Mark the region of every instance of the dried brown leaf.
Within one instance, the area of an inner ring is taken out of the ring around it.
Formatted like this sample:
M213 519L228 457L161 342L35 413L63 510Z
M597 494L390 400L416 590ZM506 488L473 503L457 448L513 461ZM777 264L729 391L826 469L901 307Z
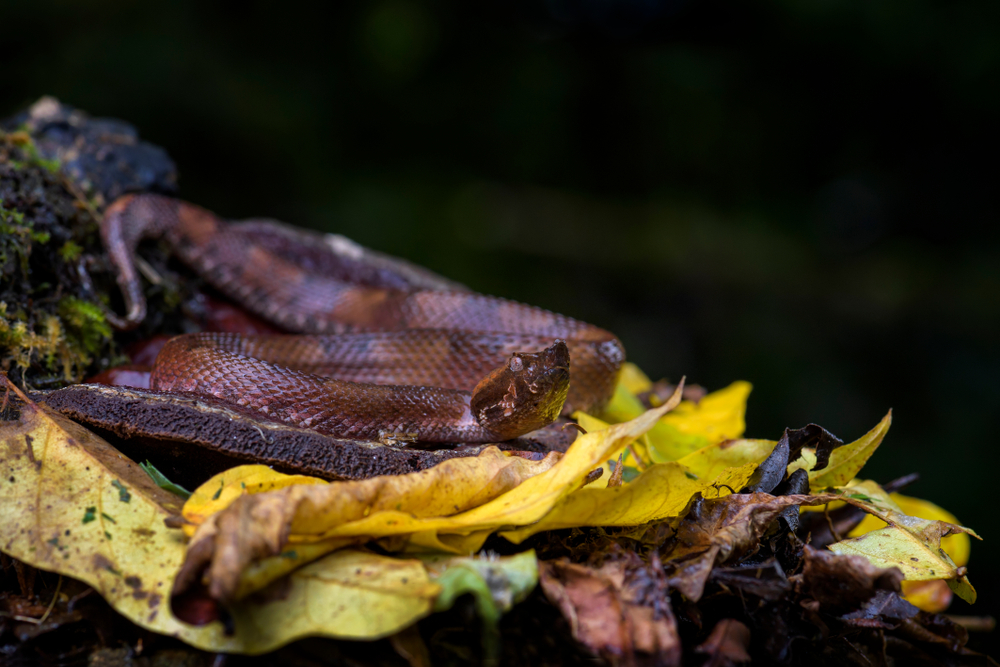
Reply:
M748 651L751 636L750 631L742 622L734 619L723 619L716 624L707 640L695 648L695 652L708 655L703 667L726 667L751 661Z
M642 586L629 585L625 561L616 561L596 569L563 561L539 562L540 583L548 599L560 609L569 622L574 636L593 651L617 665L634 665L639 657L646 664L669 666L680 664L681 648L675 621L664 594L656 608L644 604Z

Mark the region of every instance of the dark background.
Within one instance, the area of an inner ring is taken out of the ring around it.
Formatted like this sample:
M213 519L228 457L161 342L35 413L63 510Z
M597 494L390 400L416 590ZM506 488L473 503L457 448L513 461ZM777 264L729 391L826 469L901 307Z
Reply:
M363 244L414 260L484 292L537 304L599 324L619 334L633 359L654 378L683 376L714 389L741 378L755 383L748 414L748 436L777 438L784 427L816 422L848 440L861 436L892 407L895 425L865 474L882 481L917 470L923 479L908 491L944 505L988 540L974 547L970 572L982 600L972 608L956 602L955 613L998 614L1000 590L990 554L1000 537L996 512L1000 363L1000 249L997 225L1000 4L992 0L938 3L923 0L837 1L550 0L546 2L381 1L333 3L320 14L289 2L7 2L0 4L0 116L7 116L48 93L97 115L125 118L178 161L182 196L228 217L268 216L346 235ZM979 647L995 647L997 638L979 638Z

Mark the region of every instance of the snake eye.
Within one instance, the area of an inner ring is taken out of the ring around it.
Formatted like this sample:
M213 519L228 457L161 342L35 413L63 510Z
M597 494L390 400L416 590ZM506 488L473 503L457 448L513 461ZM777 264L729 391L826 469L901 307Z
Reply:
M510 358L508 365L509 369L513 372L519 372L523 370L523 363L521 357L515 355Z

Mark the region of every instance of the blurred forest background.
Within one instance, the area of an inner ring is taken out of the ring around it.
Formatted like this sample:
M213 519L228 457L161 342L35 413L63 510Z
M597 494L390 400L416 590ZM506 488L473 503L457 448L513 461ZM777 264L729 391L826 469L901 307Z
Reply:
M917 470L923 478L907 492L939 502L987 539L973 547L971 574L982 601L971 608L957 600L953 613L998 614L1000 589L993 567L1000 531L996 493L1000 447L1000 237L997 190L1000 147L1000 4L991 0L940 2L921 0L752 0L566 0L490 2L392 0L328 3L322 13L293 3L5 0L0 6L0 116L10 115L47 93L98 116L121 117L137 126L143 138L164 147L179 165L181 196L231 218L266 216L349 236L362 244L411 259L483 292L536 304L599 324L620 335L632 359L653 377L687 378L713 389L740 378L753 382L747 435L776 439L784 428L817 422L847 440L861 436L892 407L895 424L866 472L881 482ZM995 637L975 642L994 653Z

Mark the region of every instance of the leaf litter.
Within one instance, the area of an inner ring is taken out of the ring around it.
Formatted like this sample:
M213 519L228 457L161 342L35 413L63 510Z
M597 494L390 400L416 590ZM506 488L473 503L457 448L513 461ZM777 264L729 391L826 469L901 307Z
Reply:
M305 636L371 640L384 637L414 665L431 654L413 624L469 598L481 621L479 658L495 665L510 648L502 644L501 617L524 599L540 601L534 585L562 614L574 639L611 664L739 664L750 659L785 664L829 653L830 637L842 637L842 652L877 664L919 656L947 664L978 658L965 647L966 631L942 615L943 589L974 601L967 568L969 530L931 503L889 493L877 484L854 479L888 432L891 413L866 435L847 445L817 425L787 430L778 441L742 439L748 383L739 383L691 402L680 386L664 401L637 368L628 368L605 415L575 415L586 431L566 452L531 461L490 447L475 457L455 458L422 472L343 483L278 473L264 466L239 466L205 481L183 502L178 489L150 465L150 475L87 430L22 396L15 396L0 427L1 459L12 479L0 484L0 514L7 527L1 550L19 561L86 582L132 623L212 651L261 654ZM810 546L813 527L826 524L829 537ZM833 520L860 511L840 532Z

